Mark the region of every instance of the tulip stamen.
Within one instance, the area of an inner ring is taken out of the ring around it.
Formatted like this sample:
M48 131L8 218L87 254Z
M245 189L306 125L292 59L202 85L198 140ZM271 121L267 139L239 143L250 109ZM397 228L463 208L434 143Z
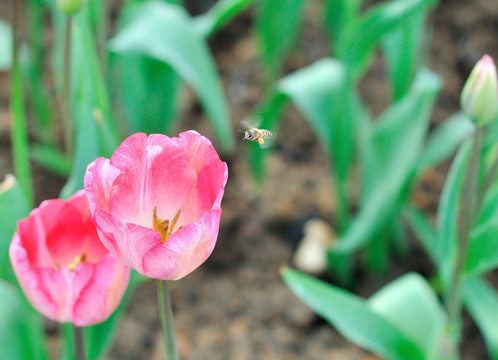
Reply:
M171 222L171 225L169 220L164 220L157 217L157 207L154 207L153 214L153 228L160 233L162 243L166 242L170 236L174 233L175 229L174 228L177 222L181 212L181 209L178 210ZM177 230L181 229L182 227L181 225Z
M82 254L75 257L73 261L68 267L68 268L70 271L74 271L75 267L79 264L85 261L86 257L86 254Z

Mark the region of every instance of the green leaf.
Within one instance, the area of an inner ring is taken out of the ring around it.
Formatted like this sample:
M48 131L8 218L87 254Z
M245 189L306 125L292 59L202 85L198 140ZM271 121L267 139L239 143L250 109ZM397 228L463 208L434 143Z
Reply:
M96 49L96 45L91 32L87 11L84 9L73 16L72 33L71 62L71 74L73 106L73 117L75 124L75 147L71 173L70 177L61 192L61 198L67 198L83 186L83 178L89 163L99 156L109 157L118 146L120 137L111 116L110 104Z
M131 133L139 132L152 133L169 133L178 111L178 100L181 88L179 78L171 67L164 63L146 56L134 54L118 54L113 57L113 64L119 73L119 88L114 91L121 93L121 99L122 107L126 109L129 122L127 131Z
M337 45L337 56L348 66L355 78L359 78L366 69L374 50L382 37L392 31L397 27L405 23L410 17L435 4L438 0L394 0L373 6L362 16L360 20L351 24L346 30L344 35L341 40Z
M383 53L386 58L387 65L392 94L392 98L394 102L399 100L408 92L417 68L420 64L422 55L421 45L423 40L426 12L421 9L414 13L397 27L383 37L382 42Z
M464 271L469 274L474 275L478 275L483 274L497 267L498 265L498 243L497 239L498 229L498 220L495 220L476 227L471 231L469 244Z
M348 26L350 26L358 20L360 7L363 1L361 0L328 0L325 2L324 17L324 24L330 36L333 45L340 42Z
M419 165L420 171L434 166L447 158L457 149L459 145L475 131L475 125L463 113L459 112L444 120L431 134L427 142L427 144L419 160Z
M56 174L65 177L69 177L71 170L71 164L66 155L62 153L59 149L53 146L47 145L33 144L31 148L31 155L32 159L42 166Z
M228 116L228 109L219 78L214 62L206 45L195 31L191 20L184 10L180 7L156 1L150 1L143 4L137 5L133 10L134 16L132 20L111 39L110 45L112 50L119 53L132 53L146 55L169 64L197 93L209 116L222 146L227 150L234 150L234 141Z
M2 219L0 229L0 278L8 280L12 283L16 283L16 278L12 269L9 257L9 247L14 233L17 229L17 222L21 219L29 215L30 206L24 195L20 186L14 176L9 174L0 185L0 218Z
M278 0L260 0L255 23L255 30L261 53L262 58L267 74L267 78L271 80L279 76L283 60L293 45L298 31L301 19L304 13L303 8L305 4L305 0L288 0L284 1Z
M44 330L40 315L34 311L32 307L27 303L19 288L1 279L0 280L0 320L0 352L2 359L31 360L43 360L47 358L44 341Z
M9 23L1 19L0 20L0 71L10 70L12 62L12 38L13 40L12 30Z
M410 92L404 99L391 106L378 120L372 134L368 145L371 149L365 153L368 157L363 160L365 171L363 178L371 184L365 187L366 191L362 208L354 221L330 251L338 253L351 253L363 246L398 214L409 185L415 173L416 164L421 152L429 123L431 110L436 96L440 88L440 82L438 77L427 70L421 70L418 75Z
M194 20L194 26L197 32L201 37L206 38L210 36L223 26L226 23L257 1L258 0L221 0L216 2L210 10L204 14L197 16Z
M436 233L435 250L437 258L441 260L439 263L439 268L442 279L446 283L451 275L451 268L453 264L452 258L455 250L456 238L457 234L456 227L459 211L461 189L463 185L464 174L470 153L470 142L466 141L459 149L453 161L447 176L440 198L436 223Z
M378 312L364 300L342 289L318 280L294 270L286 269L282 271L282 278L294 293L299 298L314 311L336 327L340 333L354 343L388 359L398 359L403 360L422 359L426 358L420 346L413 340L406 335L380 311Z
M488 222L493 220L498 217L498 182L495 182L488 190L484 198L483 203L480 210L479 218L477 222L479 224L484 224Z
M331 159L340 179L345 180L352 156L352 124L347 114L347 88L345 68L340 62L332 59L322 59L307 67L299 70L281 79L278 83L279 90L288 97L304 116L312 128Z
M482 279L476 278L468 278L463 285L463 296L464 302L469 312L479 328L484 338L491 359L498 359L498 294L495 289Z
M297 71L279 80L274 88L267 94L263 103L256 113L263 118L263 123L259 126L263 128L275 129L280 121L279 116L285 101L291 100L296 107L310 124L324 149L333 161L333 165L341 179L345 178L350 164L352 153L352 125L345 112L347 99L345 70L341 63L335 60L327 58L319 60L313 64ZM254 164L257 169L262 166Z
M395 280L383 288L368 300L369 307L399 329L402 334L413 340L418 347L422 349L424 354L432 354L437 351L438 341L443 334L445 323L445 316L443 311L434 292L424 279L419 275L415 273L409 273Z

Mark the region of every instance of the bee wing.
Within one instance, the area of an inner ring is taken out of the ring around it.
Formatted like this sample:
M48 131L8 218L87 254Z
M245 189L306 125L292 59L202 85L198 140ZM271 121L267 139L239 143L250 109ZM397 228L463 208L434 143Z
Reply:
M260 125L263 120L264 119L260 116L250 116L252 117L247 117L242 120L241 123L242 127L247 130L247 129L256 128Z
M264 139L264 143L259 145L262 149L266 149L273 146L275 144L276 140L276 132L272 131L272 135L270 138L266 138Z

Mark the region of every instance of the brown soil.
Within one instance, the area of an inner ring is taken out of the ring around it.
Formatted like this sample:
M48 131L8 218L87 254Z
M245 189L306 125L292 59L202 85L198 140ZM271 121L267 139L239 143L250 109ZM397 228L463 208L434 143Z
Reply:
M213 254L204 265L181 281L172 283L171 287L179 352L183 360L216 359L353 359L364 360L378 358L349 343L327 323L321 320L303 305L282 282L278 270L280 264L289 264L304 221L312 216L332 219L334 203L328 162L312 131L294 108L289 107L278 135L276 150L268 159L266 181L259 191L252 181L241 140L235 155L220 155L229 165L229 178L223 202L223 213L218 242ZM498 2L491 0L468 1L467 0L442 1L433 19L434 35L429 67L443 77L444 87L433 116L434 125L458 109L459 92L473 64L486 52L498 60ZM257 58L256 46L250 28L251 14L244 14L215 36L210 42L227 90L234 127L248 113L263 94L261 71ZM157 310L154 283L149 282L139 288L134 294L111 351L104 359L112 360L164 359L164 353ZM431 271L428 259L415 241L408 259L395 260L385 277L359 273L354 291L364 296L370 295L387 282L409 271L422 271L425 275ZM318 30L319 8L310 6L298 50L286 63L286 71L292 71L328 54L326 41ZM383 65L379 58L361 85L365 101L378 114L386 104ZM8 77L0 73L0 176L13 171L10 157L7 115ZM437 207L437 202L448 163L426 173L416 195L423 208L433 213ZM214 140L214 135L191 93L187 92L184 98L184 112L178 131L193 128ZM488 359L483 342L475 326L468 320L463 338L462 359ZM64 181L35 166L37 202L56 196Z

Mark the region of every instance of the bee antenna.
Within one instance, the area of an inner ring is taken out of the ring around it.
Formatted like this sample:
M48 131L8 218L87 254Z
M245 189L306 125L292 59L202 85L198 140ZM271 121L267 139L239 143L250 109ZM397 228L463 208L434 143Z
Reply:
M245 133L245 131L238 129L239 132L241 132Z

